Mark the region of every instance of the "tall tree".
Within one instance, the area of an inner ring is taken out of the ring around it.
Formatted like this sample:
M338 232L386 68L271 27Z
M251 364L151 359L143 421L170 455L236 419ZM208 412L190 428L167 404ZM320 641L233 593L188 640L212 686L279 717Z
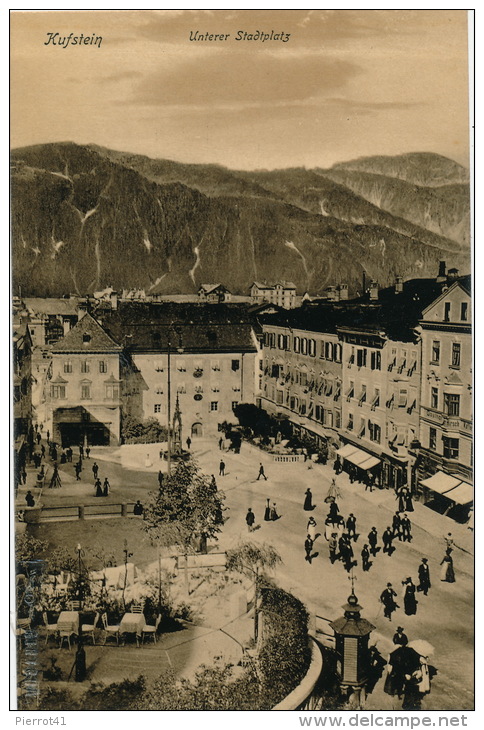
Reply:
M254 639L257 640L258 632L258 612L259 596L261 588L264 584L264 575L265 571L274 569L282 560L278 552L270 545L266 543L259 544L250 541L238 545L234 549L227 551L227 561L226 565L227 569L243 573L254 580Z
M176 546L182 550L185 556L185 574L188 588L187 555L193 551L195 537L204 540L215 537L220 531L224 521L223 512L225 495L218 489L214 479L202 473L194 460L180 461L171 475L166 476L158 491L150 495L150 500L146 507L143 526L153 543L162 546Z

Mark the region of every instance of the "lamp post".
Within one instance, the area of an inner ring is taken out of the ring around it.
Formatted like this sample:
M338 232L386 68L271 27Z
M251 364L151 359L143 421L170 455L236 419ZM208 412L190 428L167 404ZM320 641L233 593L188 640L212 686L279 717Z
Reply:
M172 347L171 338L171 328L168 329L167 352L167 387L168 385L167 401L167 474L171 475L171 351ZM180 355L184 350L182 344L181 328L176 327L175 330L178 336L178 346L177 351Z
M82 626L81 616L79 616L79 625L78 644L75 659L75 681L80 682L84 681L86 677L86 659L85 650L83 645ZM80 611L82 608L82 549L80 543L78 543L76 548L78 556L78 587L79 609Z

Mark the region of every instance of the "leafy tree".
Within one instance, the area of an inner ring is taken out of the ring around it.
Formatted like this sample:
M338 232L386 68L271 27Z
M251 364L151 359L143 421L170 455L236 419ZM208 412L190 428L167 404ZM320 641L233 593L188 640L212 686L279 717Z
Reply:
M258 629L258 601L261 588L265 582L264 574L266 570L275 568L282 560L279 554L272 546L265 543L261 544L249 541L240 544L234 549L227 551L227 561L226 566L228 571L236 571L254 579L255 586L254 601L254 637L257 641Z
M203 474L193 459L178 462L174 471L164 479L162 487L155 493L151 493L149 501L145 509L143 526L153 543L162 546L178 546L186 556L193 551L193 544L196 537L206 539L215 537L220 531L224 521L223 514L224 509L223 502L225 495L218 489L214 479ZM188 593L188 573L186 567L185 572Z
M40 557L47 549L48 545L47 541L38 539L25 532L25 533L16 536L15 545L15 557L18 572L22 572L25 568L28 572L28 564L33 562L37 565L41 563Z

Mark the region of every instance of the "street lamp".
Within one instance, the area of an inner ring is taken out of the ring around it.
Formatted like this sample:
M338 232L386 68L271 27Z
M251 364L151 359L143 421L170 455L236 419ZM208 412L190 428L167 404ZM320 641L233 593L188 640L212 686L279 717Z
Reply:
M86 677L86 657L83 645L82 626L82 619L79 614L79 625L78 644L75 659L75 681L80 682L84 681ZM79 613L82 608L82 549L80 543L78 543L76 548L78 556L78 587L79 609Z
M171 328L168 329L167 352L167 369L168 373L167 375L168 383L167 406L167 472L169 476L171 473L171 350L172 346L171 339ZM183 353L184 349L182 345L182 337L180 328L176 326L175 331L178 336L178 344L177 351L179 354Z

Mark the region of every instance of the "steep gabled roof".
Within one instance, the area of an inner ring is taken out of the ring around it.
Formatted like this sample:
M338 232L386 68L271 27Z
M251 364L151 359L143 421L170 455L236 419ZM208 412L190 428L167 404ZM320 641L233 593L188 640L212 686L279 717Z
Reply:
M88 353L99 352L117 352L121 350L121 347L89 313L86 313L70 331L58 342L52 348L52 353L67 353L84 352Z

